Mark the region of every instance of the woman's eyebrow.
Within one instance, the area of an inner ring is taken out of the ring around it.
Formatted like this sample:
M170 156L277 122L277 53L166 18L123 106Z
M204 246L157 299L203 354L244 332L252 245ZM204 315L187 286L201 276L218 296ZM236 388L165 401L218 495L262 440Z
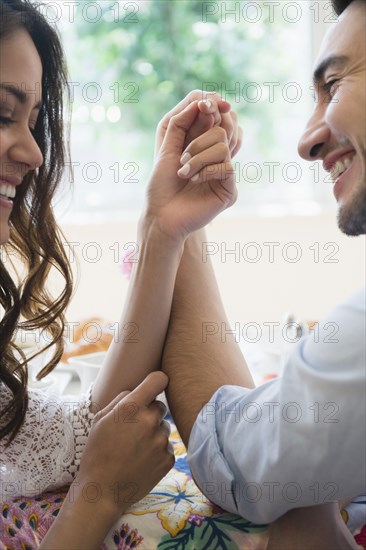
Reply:
M27 94L17 86L14 85L10 83L0 83L0 89L1 89L14 96L18 99L21 104L25 104L27 102L28 98ZM32 108L35 109L40 110L42 106L42 102L40 101Z

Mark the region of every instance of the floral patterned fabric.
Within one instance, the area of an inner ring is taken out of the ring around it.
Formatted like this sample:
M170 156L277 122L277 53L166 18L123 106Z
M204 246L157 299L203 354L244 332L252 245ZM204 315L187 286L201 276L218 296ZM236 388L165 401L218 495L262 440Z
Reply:
M145 498L130 508L110 530L102 546L102 550L128 550L132 549L149 550L157 549L162 550L237 550L242 549L265 550L267 543L266 526L253 524L238 516L225 512L210 502L199 490L192 479L186 459L186 450L173 423L170 437L174 447L176 458L175 466ZM58 513L67 492L66 487L64 491L48 493L28 499L23 497L10 500L2 505L0 517L0 550L35 550L47 532ZM356 541L366 549L365 526L355 536ZM347 521L348 514L345 510L344 517Z

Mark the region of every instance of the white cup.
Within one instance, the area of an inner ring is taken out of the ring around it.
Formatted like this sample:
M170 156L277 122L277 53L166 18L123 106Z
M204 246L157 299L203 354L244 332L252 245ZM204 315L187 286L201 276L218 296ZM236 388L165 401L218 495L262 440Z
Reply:
M74 368L76 374L79 376L81 384L81 392L84 393L88 390L90 384L94 382L102 365L104 361L106 356L106 352L97 352L95 353L87 354L79 356L68 358L68 364Z

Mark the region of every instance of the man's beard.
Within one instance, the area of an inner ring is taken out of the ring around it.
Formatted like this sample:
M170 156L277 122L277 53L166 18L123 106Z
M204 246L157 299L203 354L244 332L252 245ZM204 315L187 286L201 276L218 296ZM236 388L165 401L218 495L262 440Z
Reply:
M366 234L366 185L365 178L361 178L359 182L359 186L351 199L350 203L340 208L338 214L338 225L341 231L347 235L352 236L356 236Z

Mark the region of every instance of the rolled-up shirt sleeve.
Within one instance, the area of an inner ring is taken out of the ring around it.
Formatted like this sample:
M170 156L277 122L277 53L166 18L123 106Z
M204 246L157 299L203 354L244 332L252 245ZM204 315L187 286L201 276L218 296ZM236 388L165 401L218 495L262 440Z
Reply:
M318 330L300 340L287 362L282 377L251 390L236 386L222 386L212 397L197 417L189 440L188 459L194 479L206 495L215 503L256 523L269 523L293 508L315 505L345 497L351 497L366 491L365 332L365 293L363 289L344 304L339 306L319 325Z

